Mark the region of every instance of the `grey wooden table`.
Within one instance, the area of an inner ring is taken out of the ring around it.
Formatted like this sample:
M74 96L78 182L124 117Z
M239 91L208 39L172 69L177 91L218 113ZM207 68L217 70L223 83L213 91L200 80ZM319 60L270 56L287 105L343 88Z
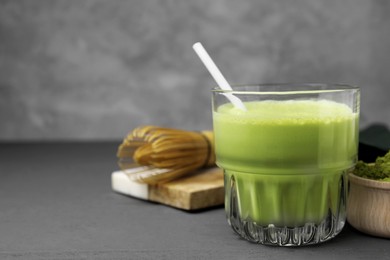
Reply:
M216 208L201 212L190 213L161 205L155 204L124 196L113 192L110 186L110 173L117 168L115 154L119 142L75 143L0 143L0 259L345 259L390 259L390 240L367 236L347 225L341 234L329 242L316 246L297 248L280 248L253 244L239 238L227 225L222 207Z

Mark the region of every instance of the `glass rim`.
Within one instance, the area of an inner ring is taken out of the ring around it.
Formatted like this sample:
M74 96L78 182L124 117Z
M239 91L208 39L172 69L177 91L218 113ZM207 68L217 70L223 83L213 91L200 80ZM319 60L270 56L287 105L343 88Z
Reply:
M276 95L299 94L307 94L326 93L330 93L350 91L358 91L361 89L356 86L348 84L334 83L268 83L270 84L265 83L263 84L235 84L231 85L232 90L223 90L218 87L214 87L211 91L214 93L219 93L224 94L228 93L237 94L246 94L269 95ZM258 89L261 88L261 90Z

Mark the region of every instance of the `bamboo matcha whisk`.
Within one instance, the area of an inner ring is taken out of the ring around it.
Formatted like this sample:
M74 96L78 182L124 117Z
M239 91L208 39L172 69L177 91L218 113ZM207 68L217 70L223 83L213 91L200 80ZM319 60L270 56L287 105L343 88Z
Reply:
M215 159L213 133L209 131L196 132L153 126L143 126L135 129L127 135L118 149L117 154L120 168L125 171L130 178L137 181L152 184L168 181L192 172L200 168L215 165Z

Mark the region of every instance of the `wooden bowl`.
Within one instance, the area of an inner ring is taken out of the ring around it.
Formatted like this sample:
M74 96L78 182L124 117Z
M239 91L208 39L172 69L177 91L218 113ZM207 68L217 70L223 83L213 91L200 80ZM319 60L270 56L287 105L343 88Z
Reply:
M349 182L350 184L347 207L347 220L353 227L362 232L374 236L390 238L390 182L377 181L356 176L352 172L349 175Z

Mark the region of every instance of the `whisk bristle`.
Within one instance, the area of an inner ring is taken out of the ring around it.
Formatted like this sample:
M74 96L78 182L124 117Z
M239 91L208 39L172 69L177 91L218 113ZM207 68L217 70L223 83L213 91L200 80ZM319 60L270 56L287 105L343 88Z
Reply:
M131 173L133 179L142 182L153 184L171 180L192 172L200 168L215 165L215 160L213 138L213 133L209 131L198 132L152 126L143 126L135 129L127 135L118 149L117 155L119 159L119 165L121 169L139 169L132 172ZM140 169L139 165L149 167Z

